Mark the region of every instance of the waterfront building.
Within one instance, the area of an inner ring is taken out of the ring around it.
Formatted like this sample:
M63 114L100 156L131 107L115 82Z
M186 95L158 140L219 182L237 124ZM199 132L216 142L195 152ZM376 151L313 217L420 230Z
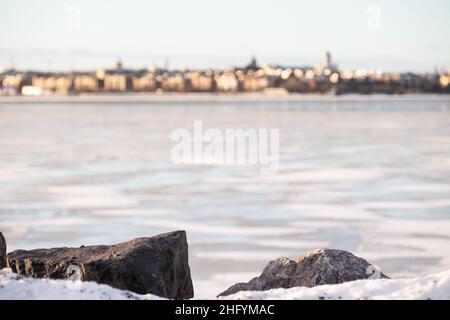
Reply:
M237 92L238 88L238 81L236 75L233 71L225 71L227 72L220 73L215 75L215 80L217 87L217 91L222 92Z
M74 76L73 83L73 88L74 92L78 93L85 92L95 92L99 90L98 81L97 76L96 78L95 74L89 73L79 73Z
M150 73L145 73L147 74L138 74L134 76L131 78L132 84L132 90L138 92L149 92L156 91L157 86L156 81L154 75Z
M216 90L216 85L212 71L200 72L202 71L190 71L185 73L186 83L186 91L199 92L210 92Z
M439 80L440 86L444 89L448 89L450 85L450 71L447 75L443 74L441 75Z
M63 94L67 94L71 88L72 80L67 76L60 74L61 75L55 74L48 74L40 75L36 74L31 77L31 86L38 87L45 91L49 91L58 93Z
M250 70L245 74L243 76L243 91L248 92L256 92L261 91L268 87L269 86L269 82L267 78L262 74L252 71L254 70Z
M24 78L22 74L18 73L17 73L13 70L8 70L10 71L5 72L1 75L0 76L0 85L2 89L0 92L1 95L8 95L20 93Z
M161 88L163 91L170 92L185 92L185 80L182 74L178 72L171 73L167 72L165 72L160 79L161 79Z

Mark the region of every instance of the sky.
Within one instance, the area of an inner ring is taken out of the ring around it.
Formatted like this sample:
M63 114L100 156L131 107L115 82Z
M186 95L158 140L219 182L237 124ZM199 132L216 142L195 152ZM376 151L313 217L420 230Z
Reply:
M341 68L379 68L385 71L405 71L432 72L436 66L447 70L450 66L450 1L446 0L291 0L188 0L125 0L94 1L76 0L0 0L0 68L34 69L48 71L82 70L94 68L112 67L120 57L125 67L146 67L167 65L172 68L224 68L246 64L252 55L256 56L259 63L302 66L320 64L325 51L331 51L334 61Z

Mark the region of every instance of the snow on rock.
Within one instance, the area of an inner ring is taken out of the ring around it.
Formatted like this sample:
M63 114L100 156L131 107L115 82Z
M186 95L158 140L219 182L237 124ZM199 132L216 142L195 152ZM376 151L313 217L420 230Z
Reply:
M450 270L443 272L434 274L427 276L409 279L396 279L360 280L334 285L324 285L310 288L304 287L299 287L287 289L274 289L266 291L242 291L223 298L232 300L236 299L243 300L251 299L258 300L265 300L269 299L276 300L357 300L365 299L382 300L445 300L450 299Z
M163 299L150 294L142 295L136 294L129 291L125 291L113 288L107 285L88 282L64 280L36 279L22 276L12 273L10 269L6 268L0 271L0 300L32 300L36 299L45 300L138 300L156 300Z

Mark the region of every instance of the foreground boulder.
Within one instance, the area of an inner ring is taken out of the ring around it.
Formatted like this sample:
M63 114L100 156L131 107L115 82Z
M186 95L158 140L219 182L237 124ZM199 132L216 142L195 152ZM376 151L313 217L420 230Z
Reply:
M2 233L0 231L0 269L4 268L7 266L6 255L6 242L4 237Z
M7 254L7 261L10 268L16 273L36 278L66 279L92 281L103 284L107 284L115 288L132 291L141 294L150 293L162 297L173 299L188 299L193 297L193 289L188 262L188 246L185 231L177 231L152 237L135 239L128 242L110 246L89 246L77 248L63 248L39 249L27 251L19 250Z
M247 283L240 283L233 285L218 296L227 296L242 291L262 291L279 288L306 287L311 287L328 284L335 284L364 279L371 279L388 278L365 260L345 251L329 249L319 249L298 257L294 260L283 258L272 261L265 267L262 273L259 277L254 278Z

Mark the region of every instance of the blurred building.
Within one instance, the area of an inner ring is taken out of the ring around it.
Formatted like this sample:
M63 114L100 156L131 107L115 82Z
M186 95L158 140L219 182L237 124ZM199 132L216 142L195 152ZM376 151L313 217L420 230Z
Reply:
M14 95L20 93L23 82L24 77L22 73L17 72L13 69L12 69L4 71L1 75L0 73L0 95Z
M73 90L75 93L88 92L95 92L99 91L99 81L96 76L95 73L77 73L74 75L73 84Z
M238 90L238 80L234 71L227 71L225 72L221 72L215 75L216 89L220 92L237 92Z
M121 60L118 60L114 68L83 72L53 73L37 72L33 71L21 72L13 69L0 71L0 95L9 95L22 94L22 88L27 86L25 93L34 94L77 94L85 92L176 92L222 92L226 93L247 92L270 92L280 94L284 92L297 93L329 93L342 94L349 93L370 94L375 93L398 94L423 92L428 93L449 93L449 73L439 73L437 70L428 74L404 73L385 73L378 69L339 70L337 66L332 59L331 53L326 52L321 63L314 67L301 66L259 65L255 56L243 67L238 67L227 70L168 70L168 62L165 68L133 69L125 68Z

